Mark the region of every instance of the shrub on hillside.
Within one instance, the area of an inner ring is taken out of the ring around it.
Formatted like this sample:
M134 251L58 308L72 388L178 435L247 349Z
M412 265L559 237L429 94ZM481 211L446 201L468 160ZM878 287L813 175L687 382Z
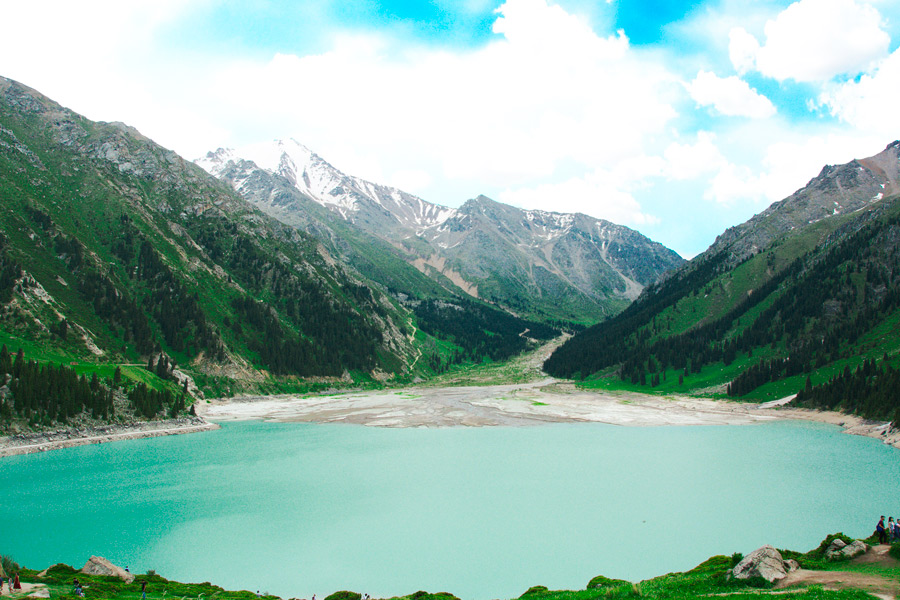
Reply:
M20 570L19 564L14 561L10 556L6 555L2 555L0 558L0 563L4 572L9 576L16 572Z
M600 589L627 585L631 586L631 582L625 580L609 578L601 575L598 575L590 580L586 589Z
M349 591L338 591L326 597L325 600L361 600L361 594L355 592Z
M900 560L900 542L894 542L891 546L889 552L890 556Z
M530 587L526 592L524 592L519 598L523 598L527 596L540 593L544 593L549 591L547 587L540 585Z

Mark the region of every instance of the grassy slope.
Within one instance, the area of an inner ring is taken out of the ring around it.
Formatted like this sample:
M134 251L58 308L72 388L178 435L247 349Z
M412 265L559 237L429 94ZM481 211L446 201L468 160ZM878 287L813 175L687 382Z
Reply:
M42 208L52 219L55 227L78 239L87 248L91 264L100 264L117 286L128 288L138 302L146 295L133 286L128 273L109 249L117 234L117 218L128 213L141 234L148 238L167 264L174 267L190 293L198 292L200 305L207 318L216 324L230 351L255 363L257 358L242 337L223 324L224 319L236 320L230 301L242 293L205 268L192 268L191 264L209 264L209 258L190 241L169 225L188 198L212 199L209 182L180 181L189 187L178 194L149 181L119 173L115 165L67 152L53 139L38 115L0 111L9 130L37 152L42 165L36 166L15 152L6 157L0 181L0 229L11 239L12 257L40 282L56 302L55 307L71 321L86 328L106 354L98 359L73 335L66 341L52 336L38 326L14 326L0 321L0 343L6 343L13 353L21 347L30 358L43 362L77 363L82 371L112 372L117 364L135 364L146 360L96 313L76 290L78 280L53 249L54 232L41 230L29 216L25 206ZM311 391L324 384L291 377L270 377L263 369L244 383L188 366L194 357L172 349L162 346L183 368L193 372L205 392L215 395L244 391L266 392ZM303 244L289 245L277 236L257 235L254 240L273 256L285 256L315 272L337 301L355 306L339 281L323 272L326 266L316 250L317 241L308 237ZM378 350L382 370L400 372L404 362L413 362L417 349L409 346L390 351ZM404 263L405 271L396 274L394 284L422 285L423 279L430 287L427 291L436 296L446 295L442 288ZM84 143L117 134L117 128L71 115L88 136ZM415 330L413 315L387 296L393 305L388 311L396 322L405 323L410 332ZM370 253L368 270L380 275L396 271L396 264L382 264L383 255ZM435 345L443 357L452 355L456 347L418 334L413 344ZM50 307L38 306L30 312L48 326L59 319ZM164 385L162 381L141 370L125 369L126 378L142 381L149 376L154 388ZM369 373L350 372L352 379L361 386L376 385ZM166 152L150 143L127 141L133 147L159 153ZM166 201L176 210L165 215L151 209ZM423 361L409 377L430 374L428 365ZM247 209L232 220L260 221ZM273 302L271 294L264 290L259 299ZM158 328L151 318L150 325L159 340ZM289 329L294 329L290 321L281 321Z
M721 316L754 289L759 287L796 259L811 251L832 233L853 219L854 214L824 220L810 226L797 235L786 239L749 259L734 269L718 275L693 294L685 296L672 306L659 312L653 322L645 327L651 331L651 340L677 335ZM624 390L655 394L680 394L726 398L725 386L747 368L758 363L761 359L784 356L786 352L783 340L774 347L766 346L754 348L752 357L742 352L728 367L721 362L705 366L700 373L685 375L683 384L678 384L680 370L668 369L665 379L658 387L643 386L620 380L611 368L595 374L579 384L588 389ZM809 375L813 385L824 383L847 367L854 369L866 359L880 359L886 354L890 357L889 364L900 368L900 311L895 311L853 344L846 344L840 349L848 351L849 357L841 358L813 370ZM753 401L768 401L794 394L805 385L807 373L760 386L742 399ZM783 292L777 291L739 317L725 338L737 335L751 324ZM896 205L889 215L900 211L900 206Z
M736 581L728 579L728 573L735 563L735 557L714 556L689 571L664 575L636 583L598 577L593 579L585 590L549 590L541 585L530 588L519 598L523 600L596 600L610 598L693 599L726 595L735 599L757 599L767 594L771 586L763 581ZM140 580L148 580L147 597L153 599L170 597L179 598L218 598L224 600L249 600L258 596L250 591L227 591L210 583L186 584L167 580L159 575L138 575L134 583L127 584L115 578L81 574L66 565L58 565L50 569L46 578L36 578L37 572L25 569L21 572L23 581L48 584L53 598L75 599L72 593L72 580L76 577L82 582L87 598L105 599L109 598L140 599ZM806 569L845 571L875 575L896 580L900 575L900 568L875 564L857 564L850 562L825 562L822 558L822 546L804 554L782 550L783 556L794 558ZM826 591L818 585L777 591L776 598L853 600L871 599L870 595L861 590ZM420 591L394 600L457 600L448 593L431 594Z

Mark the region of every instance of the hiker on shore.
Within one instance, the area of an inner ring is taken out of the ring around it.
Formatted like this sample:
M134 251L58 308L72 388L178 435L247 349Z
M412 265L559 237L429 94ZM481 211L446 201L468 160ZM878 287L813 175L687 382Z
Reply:
M16 573L14 577L13 584L11 589L20 590L22 589L20 582L18 573Z
M893 521L893 529L888 531L889 537L892 542L900 539L900 516L894 523Z
M877 534L880 544L884 544L886 541L885 525L884 520L885 517L882 515L876 527L875 533Z
M146 600L146 593L147 581L142 579L141 584L141 598L142 600Z

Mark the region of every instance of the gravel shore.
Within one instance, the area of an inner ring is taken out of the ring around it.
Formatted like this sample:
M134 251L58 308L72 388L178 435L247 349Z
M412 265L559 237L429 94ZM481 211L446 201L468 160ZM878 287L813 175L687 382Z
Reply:
M0 437L0 457L33 453L82 445L104 443L122 440L201 432L219 429L218 425L211 423L200 417L186 417L176 419L107 425L85 428L62 429Z

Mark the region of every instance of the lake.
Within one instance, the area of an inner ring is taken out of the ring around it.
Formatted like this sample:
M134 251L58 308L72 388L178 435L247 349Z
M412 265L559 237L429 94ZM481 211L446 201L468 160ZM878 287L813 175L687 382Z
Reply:
M714 554L747 553L766 543L806 551L837 530L855 536L870 535L879 515L900 515L900 453L876 440L842 434L836 426L787 420L747 426L625 427L597 424L558 424L523 427L404 429L247 421L226 423L216 432L86 446L0 460L3 553L34 569L62 561L80 568L91 555L101 555L137 573L152 569L173 580L213 582L226 587L308 598L346 589L387 597L422 590L451 592L466 600L517 597L534 584L560 589L582 588L597 574L634 581L692 567Z

